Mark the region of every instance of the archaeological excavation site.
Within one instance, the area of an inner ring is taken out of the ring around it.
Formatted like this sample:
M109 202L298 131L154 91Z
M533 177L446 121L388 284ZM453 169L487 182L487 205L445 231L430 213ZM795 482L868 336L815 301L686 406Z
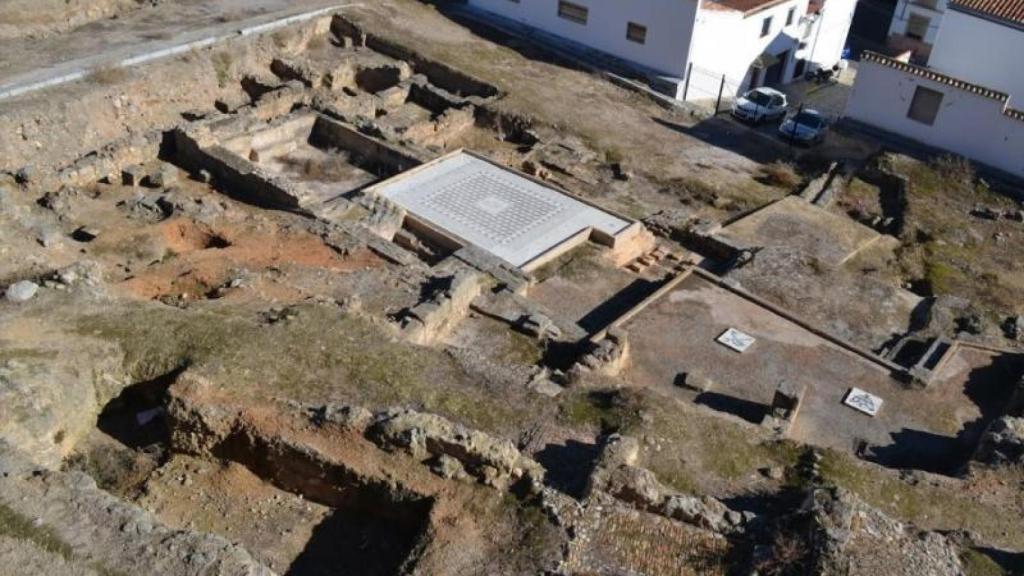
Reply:
M1024 184L990 175L959 158L914 155L835 128L824 145L806 150L736 135L740 125L689 102L667 102L632 79L604 73L558 50L474 17L458 1L0 0L0 574L224 576L591 575L927 576L1024 574Z

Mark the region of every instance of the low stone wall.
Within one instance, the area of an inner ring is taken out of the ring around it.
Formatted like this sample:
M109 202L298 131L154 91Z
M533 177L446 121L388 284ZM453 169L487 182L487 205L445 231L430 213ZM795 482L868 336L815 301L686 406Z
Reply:
M444 286L431 296L410 308L402 320L401 326L404 335L411 341L418 344L427 344L442 338L454 329L468 314L471 303L480 293L484 283L482 275L475 271L467 269L458 270L449 277L440 279Z
M720 501L710 496L699 497L682 494L661 485L651 471L636 465L639 454L639 443L635 438L613 434L605 439L602 450L586 488L586 495L589 500L602 493L642 510L660 515L718 533L729 534L742 532L745 526L756 518L751 512L742 513L730 509Z
M186 132L179 130L175 132L176 154L179 165L195 173L206 171L214 178L227 194L237 196L244 201L264 207L304 212L299 197L295 192L288 189L287 184L272 179L261 171L256 165L221 145L217 144L204 148Z
M362 168L370 170L382 177L397 174L419 165L424 160L413 156L330 118L319 116L310 136L310 142L319 147L344 149L358 156Z
M472 96L483 98L490 98L499 95L498 89L491 85L440 62L433 61L394 42L366 32L359 25L340 15L335 15L331 24L331 31L340 38L351 38L353 43L358 46L364 46L370 49L393 58L410 62L416 72L426 75L431 83L452 93L463 97Z

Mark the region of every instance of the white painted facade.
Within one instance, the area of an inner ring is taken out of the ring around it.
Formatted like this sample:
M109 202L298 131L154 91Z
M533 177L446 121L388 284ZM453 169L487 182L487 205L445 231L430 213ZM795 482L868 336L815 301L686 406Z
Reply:
M1007 112L1010 103L1001 97L985 94L921 76L892 66L866 59L860 64L856 83L848 100L845 116L850 119L939 148L961 155L1024 179L1024 113ZM910 106L918 87L928 88L943 94L938 112L931 124L909 118Z
M704 9L699 11L692 57L694 73L690 81L690 100L716 96L723 74L726 78L726 96L732 96L749 88L765 84L768 70L752 68L752 64L764 54L779 57L780 77L771 83L785 83L791 81L796 60L806 51L798 48L808 26L801 18L806 12L807 0L788 2L748 15L735 11ZM770 18L769 34L761 35L765 20ZM793 13L793 23L787 26L786 21L791 9ZM729 42L733 38L744 38L743 42Z
M971 15L952 7L944 17L941 31L929 62L930 67L942 73L1009 94L1018 102L1024 102L1024 43L1024 27Z
M559 0L469 0L470 5L638 64L662 74L677 77L683 77L688 62L694 23L700 0L573 0L573 4L588 8L587 22L583 24L559 17ZM642 44L627 39L627 29L629 21L646 27L646 39Z
M923 64L927 62L938 35L946 9L946 0L899 0L896 7L892 18L888 35L888 45L896 51L910 51L914 53L915 59Z
M765 55L770 64L783 57L781 65L771 71L771 83L788 83L793 79L799 59L805 60L804 70L829 67L838 62L845 46L856 0L827 0L819 15L807 15L808 0L785 0L746 12L730 9L723 5L707 6L696 0L570 0L573 4L587 8L587 22L582 24L559 16L559 0L468 0L472 6L573 41L637 64L659 74L679 80L677 98L687 89L687 100L716 99L724 76L726 98L766 82L767 70L751 67ZM627 28L630 22L646 27L646 38L643 44L627 39ZM762 34L764 19L772 18L768 34ZM684 80L692 62L693 70L688 89ZM792 22L787 24L791 12Z

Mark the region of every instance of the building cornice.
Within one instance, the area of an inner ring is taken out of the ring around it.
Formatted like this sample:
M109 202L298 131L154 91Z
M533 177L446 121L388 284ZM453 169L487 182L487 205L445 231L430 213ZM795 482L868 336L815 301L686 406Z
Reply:
M1024 112L1007 106L1010 96L1006 93L961 80L951 76L937 72L926 67L916 65L901 61L875 52L866 51L861 54L861 61L873 63L900 71L973 94L993 100L1003 105L1003 114L1013 119L1024 122Z

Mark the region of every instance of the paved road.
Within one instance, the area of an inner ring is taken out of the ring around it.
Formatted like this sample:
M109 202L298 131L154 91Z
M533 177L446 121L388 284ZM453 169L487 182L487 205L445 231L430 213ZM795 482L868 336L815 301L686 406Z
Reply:
M831 84L816 84L812 82L800 81L785 86L781 89L789 96L791 106L795 109L802 103L807 107L815 109L827 115L834 121L839 119L844 113L847 100L856 78L857 68L857 62L849 62L849 67L843 71L837 83Z
M351 0L175 0L134 11L121 18L95 22L61 35L33 41L15 40L0 42L0 98L13 96L12 92L64 81L74 81L96 69L123 64L131 65L178 51L183 51L237 35L242 31L320 10L351 4Z

